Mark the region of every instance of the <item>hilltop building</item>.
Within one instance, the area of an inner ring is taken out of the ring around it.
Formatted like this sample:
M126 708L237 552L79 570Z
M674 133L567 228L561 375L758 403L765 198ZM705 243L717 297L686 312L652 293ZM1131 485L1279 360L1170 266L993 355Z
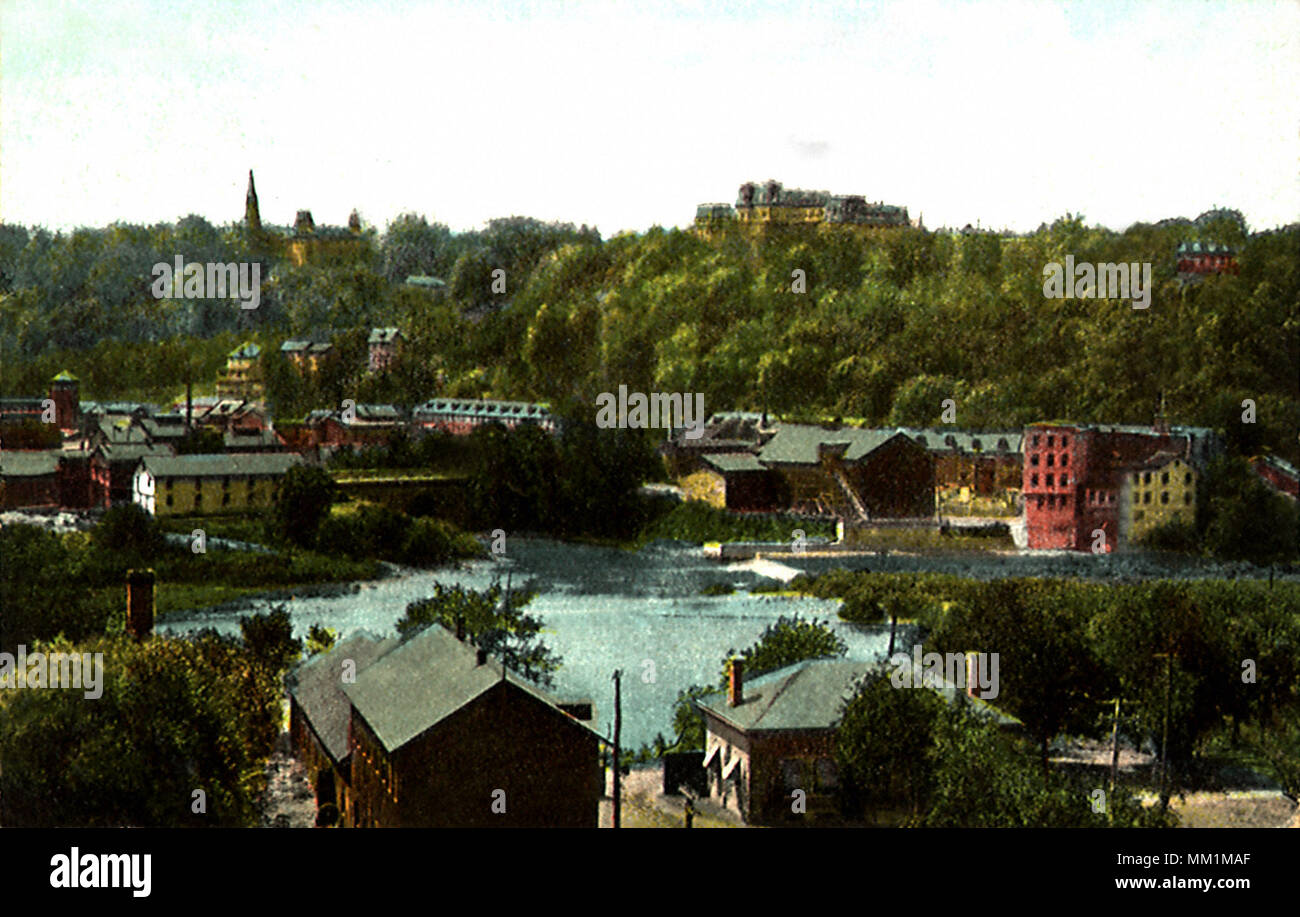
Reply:
M350 215L347 227L317 226L309 210L298 210L291 234L268 230L263 226L252 170L250 170L245 206L245 226L252 237L272 251L285 257L294 265L333 263L355 259L364 251L364 237L359 215L355 208Z
M225 370L218 378L216 385L217 395L222 398L259 399L264 395L259 362L261 350L257 344L246 341L228 355Z
M859 228L874 227L895 227L915 225L909 218L907 208L878 202L870 202L860 195L833 195L828 192L786 188L778 181L770 180L764 183L746 182L740 186L735 206L722 203L702 203L696 208L695 231L707 236L733 225L755 226L780 225L813 225L824 224Z

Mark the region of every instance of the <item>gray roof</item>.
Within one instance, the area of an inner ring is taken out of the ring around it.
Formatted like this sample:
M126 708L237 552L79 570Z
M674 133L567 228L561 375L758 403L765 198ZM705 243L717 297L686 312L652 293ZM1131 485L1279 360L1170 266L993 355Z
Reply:
M859 461L893 439L905 435L896 429L870 429L850 428L828 429L819 426L802 424L782 424L774 435L757 455L763 464L818 464L820 460L819 449L821 445L846 445L844 461L850 462Z
M359 674L355 682L342 688L350 701L389 752L394 751L466 706L504 680L570 720L574 726L596 734L590 727L559 709L557 700L531 683L505 669L499 660L491 658L483 665L478 665L476 650L472 645L462 642L440 625L432 625L385 655Z
M767 470L759 461L758 456L747 452L739 453L723 453L702 456L702 461L723 473L752 472L762 472Z
M137 424L132 417L117 417L110 415L101 417L98 424L99 429L108 439L112 444L134 444L147 443L149 438L146 430Z
M359 673L399 644L398 637L382 639L365 632L357 632L337 644L327 653L311 658L298 667L295 674L295 684L290 693L301 708L316 735L333 761L337 764L347 756L351 705L343 690L342 667L345 659L355 663L355 672Z
M142 459L143 467L156 477L216 477L258 475L282 475L293 465L301 463L302 459L297 454L257 453L232 453L228 454L199 454L176 456L148 456Z
M25 451L8 450L0 453L0 476L9 477L34 477L56 474L58 467L59 452Z
M112 462L135 460L149 456L165 456L169 457L175 454L171 446L164 444L136 443L122 444L102 444L99 449L105 459Z
M223 445L228 450L237 450L241 447L281 447L285 444L276 433L268 428L259 431L245 432L226 431L223 435Z
M974 432L960 430L901 428L903 432L920 445L932 452L996 453L1016 454L1023 451L1023 432L1019 430L1013 431Z
M703 711L743 731L821 729L835 728L840 718L844 701L851 697L861 679L873 672L891 672L891 664L879 662L849 661L834 659L816 659L794 664L744 682L742 703L734 707L728 704L726 691L720 691L697 700L696 705ZM980 714L994 719L1004 725L1014 725L1020 722L979 698L968 698ZM950 702L966 694L960 686L946 680L936 690ZM919 676L920 670L914 668L914 677Z
M382 343L391 343L396 341L401 335L400 330L394 327L381 328L377 327L372 330L367 342L371 344Z
M500 419L523 418L538 418L549 416L549 410L546 405L537 403L483 399L432 399L414 408L413 415L416 419L424 419L432 416L445 415Z

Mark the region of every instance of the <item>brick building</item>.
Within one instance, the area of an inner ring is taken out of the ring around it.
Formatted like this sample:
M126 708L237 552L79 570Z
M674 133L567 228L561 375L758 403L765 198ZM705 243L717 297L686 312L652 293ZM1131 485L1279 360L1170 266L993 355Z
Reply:
M1176 458L1186 466L1177 474L1197 473L1219 449L1218 437L1204 428L1112 426L1040 423L1027 426L1024 436L1023 494L1028 548L1037 549L1095 550L1109 554L1125 543L1133 521L1132 508L1124 515L1123 533L1120 522L1125 486L1135 471L1148 475Z
M596 827L603 787L598 734L546 692L505 669L502 663L435 624L391 650L357 673L355 682L342 687L351 705L348 746L352 762L345 819L348 824L363 827Z

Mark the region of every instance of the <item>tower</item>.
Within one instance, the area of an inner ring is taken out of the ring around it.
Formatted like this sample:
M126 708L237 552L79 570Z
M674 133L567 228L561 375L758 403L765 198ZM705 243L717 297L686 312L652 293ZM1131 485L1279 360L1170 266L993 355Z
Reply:
M79 380L65 369L51 380L50 398L54 403L56 425L61 430L75 430L80 424Z
M245 223L248 229L253 233L257 233L261 231L260 213L254 181L253 172L250 168L248 187L246 198Z

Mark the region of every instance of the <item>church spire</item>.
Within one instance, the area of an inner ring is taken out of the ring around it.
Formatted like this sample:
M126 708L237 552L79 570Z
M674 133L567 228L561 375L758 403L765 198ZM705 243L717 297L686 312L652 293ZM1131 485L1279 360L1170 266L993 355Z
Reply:
M246 199L245 222L248 229L255 233L261 231L260 213L254 181L253 172L250 168Z

